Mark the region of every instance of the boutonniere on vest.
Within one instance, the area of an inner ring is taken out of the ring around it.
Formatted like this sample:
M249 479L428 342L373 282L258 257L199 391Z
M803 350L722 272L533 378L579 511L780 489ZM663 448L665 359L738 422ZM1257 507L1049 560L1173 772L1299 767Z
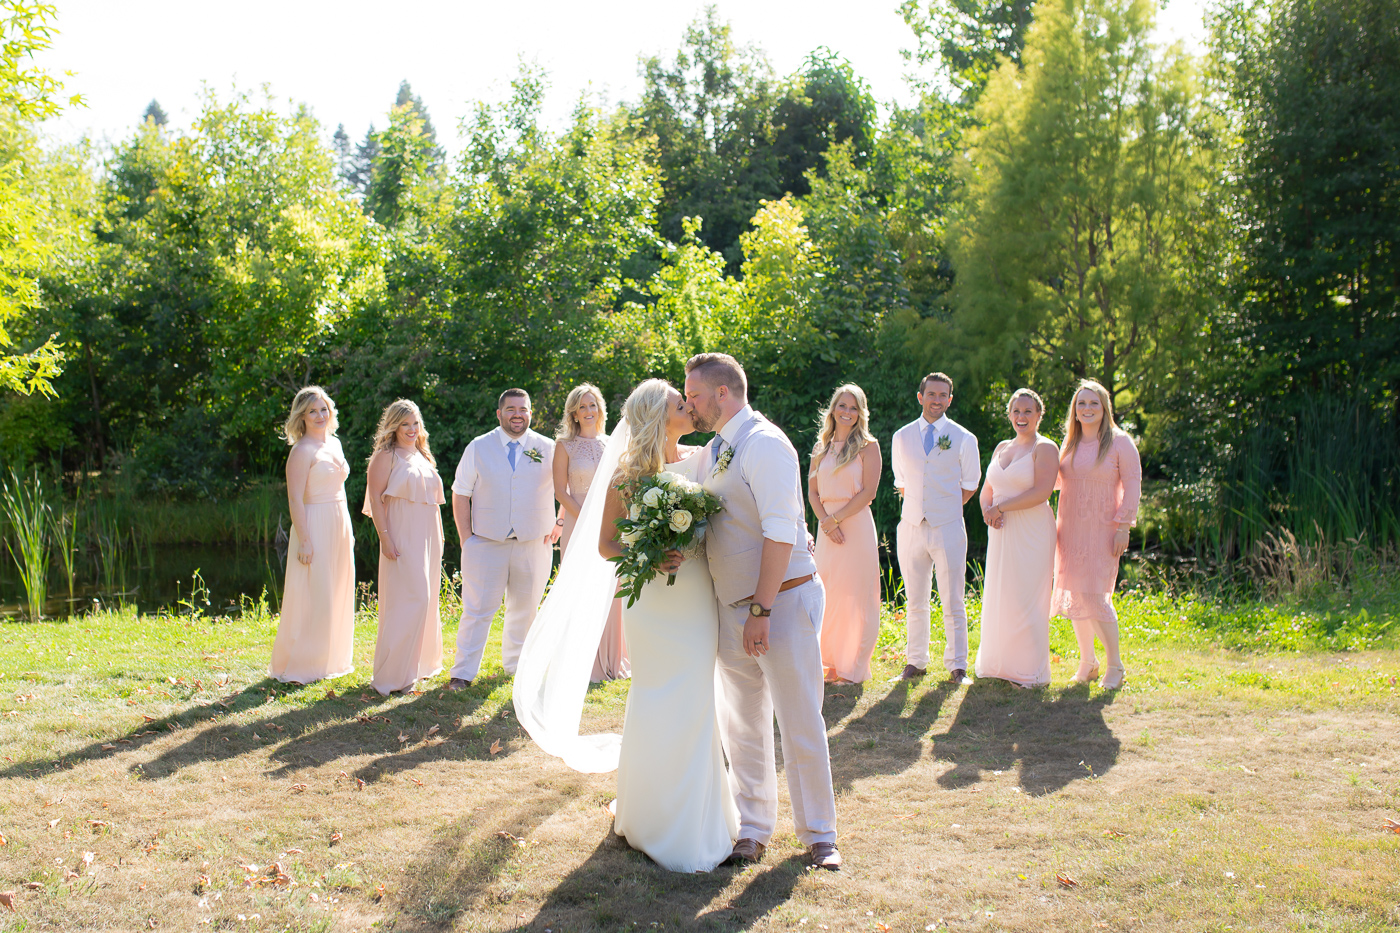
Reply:
M523 451L524 455L532 461L536 463L542 463L542 454L540 450L536 448L531 448Z
M948 451L951 447L951 440L949 435L943 434L938 437L936 441L936 447L941 451Z
M719 475L725 473L732 462L734 455L734 447L729 447L722 452L717 461L714 470L714 475Z

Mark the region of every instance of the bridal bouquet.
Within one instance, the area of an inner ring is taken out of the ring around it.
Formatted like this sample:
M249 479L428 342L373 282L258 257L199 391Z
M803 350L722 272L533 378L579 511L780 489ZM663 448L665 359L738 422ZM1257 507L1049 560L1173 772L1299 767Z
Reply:
M656 576L668 550L686 550L701 539L709 518L723 508L721 500L698 484L670 471L663 471L653 476L645 477L623 491L625 499L631 499L628 514L614 523L620 532L623 554L609 559L618 565L617 576L622 585L619 595L627 593L629 608L638 600L644 585ZM669 574L667 586L675 584L675 574Z

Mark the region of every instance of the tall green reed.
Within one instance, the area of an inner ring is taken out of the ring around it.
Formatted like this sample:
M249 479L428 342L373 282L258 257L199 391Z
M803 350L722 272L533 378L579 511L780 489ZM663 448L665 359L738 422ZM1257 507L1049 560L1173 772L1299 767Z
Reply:
M64 509L62 517L54 527L60 562L64 571L70 601L74 599L75 589L76 564L79 552L79 523L80 509L76 508Z
M12 534L6 538L6 546L17 567L26 596L26 604L31 621L38 621L42 616L48 593L47 575L50 557L50 536L53 522L52 511L44 497L42 479L35 471L32 484L25 483L12 469L8 480L0 481L0 500Z

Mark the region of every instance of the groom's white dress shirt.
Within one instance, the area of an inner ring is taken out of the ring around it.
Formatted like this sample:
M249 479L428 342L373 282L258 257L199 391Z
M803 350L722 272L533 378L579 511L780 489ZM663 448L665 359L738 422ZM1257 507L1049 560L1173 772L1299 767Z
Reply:
M717 706L724 742L731 764L730 776L741 819L740 837L768 844L776 826L778 803L773 722L777 718L796 832L803 845L836 841L835 808L825 724L821 712L824 695L819 636L826 595L818 577L779 593L771 606L767 655L748 657L743 648L743 628L750 617L747 599L756 591L764 539L794 545L784 580L795 580L816 573L815 560L808 549L798 455L783 432L746 406L720 430L720 446L707 448L703 485L723 499L725 508L711 519L706 534L707 555L719 607L718 678L722 689ZM725 467L726 449L735 451Z
M492 621L504 597L506 608L501 659L507 672L514 673L522 647L546 587L552 563L550 546L546 540L555 521L553 491L553 441L531 430L514 439L499 427L469 442L456 470L452 492L471 499L471 535L462 544L462 612L457 638L457 653L450 677L471 680L477 677Z
M963 516L963 490L976 490L980 482L980 462L976 437L944 414L932 424L922 417L896 431L890 450L896 487L903 490L901 520L897 529L897 551L907 599L906 629L908 662L923 670L930 661L930 605L933 583L936 578L945 626L945 669L967 670L967 623L964 603L967 539Z

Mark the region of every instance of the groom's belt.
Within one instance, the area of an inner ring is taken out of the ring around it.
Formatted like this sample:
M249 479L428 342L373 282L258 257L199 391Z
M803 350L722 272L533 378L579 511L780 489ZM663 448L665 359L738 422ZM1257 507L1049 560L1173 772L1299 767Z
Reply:
M783 582L780 586L778 592L783 592L804 584L814 579L815 573L810 573L804 576L790 579Z

